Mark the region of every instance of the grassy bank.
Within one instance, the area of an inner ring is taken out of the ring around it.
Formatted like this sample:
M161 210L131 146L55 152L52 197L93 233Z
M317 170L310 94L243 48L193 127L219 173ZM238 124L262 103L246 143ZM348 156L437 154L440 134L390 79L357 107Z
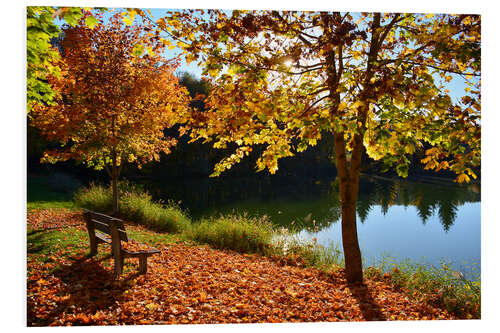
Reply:
M120 216L124 219L153 228L160 231L177 233L189 231L191 227L191 219L179 207L172 203L153 202L151 196L141 187L125 181L119 183L119 204ZM110 188L99 185L92 185L87 188L82 188L75 193L74 202L77 207L85 208L91 210L108 214L112 212L112 192Z
M275 229L267 216L258 218L232 214L192 221L190 217L176 205L172 203L153 202L151 196L141 188L123 181L120 185L120 214L123 219L140 224L158 231L168 232L181 239L193 241L199 244L207 244L218 249L228 249L243 253L255 253L298 266L314 267L325 272L331 272L344 266L341 250L333 244L328 248L312 242L304 242L285 229ZM382 280L403 291L411 297L443 305L450 311L463 318L480 318L480 278L474 281L467 280L461 275L449 269L448 266L434 267L408 261L398 263L383 260L378 264L365 270L365 277ZM85 208L109 214L112 209L112 197L110 188L97 185L93 185L87 188L82 188L75 193L71 208Z
M472 280L466 279L462 273L450 269L450 264L443 263L439 266L428 265L407 259L399 262L394 261L389 258L382 258L376 265L365 269L365 276L368 278L385 280L398 289L402 289L410 296L421 299L427 302L432 302L437 303L445 307L450 312L455 314L461 318L480 318L481 314L481 281L479 273L475 271L471 273L476 273Z
M269 254L272 248L273 228L266 216L259 218L251 218L244 215L229 215L216 218L205 219L193 224L191 229L187 231L188 238L192 239L197 242L209 244L220 249L229 249L244 253L258 253L264 255Z

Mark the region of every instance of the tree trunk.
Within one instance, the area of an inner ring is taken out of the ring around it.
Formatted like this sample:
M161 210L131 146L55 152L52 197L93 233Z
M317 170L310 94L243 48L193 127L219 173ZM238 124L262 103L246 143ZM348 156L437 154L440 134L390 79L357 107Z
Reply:
M362 265L362 259L357 235L356 214L356 205L358 190L359 172L352 175L348 167L344 138L342 133L335 133L335 147L337 166L340 188L342 212L342 240L344 253L346 277L347 281L351 283L362 282L363 278ZM351 160L351 171L353 171L352 164L353 160ZM358 156L353 156L356 161ZM355 154L356 150L352 152Z
M118 168L116 164L116 154L113 154L112 159L112 173L111 171L112 185L113 205L113 216L117 215L119 210L118 201L118 191L117 184L119 173Z
M113 200L113 216L116 216L118 213L119 208L118 205L118 197L117 178L119 177L115 176L114 176L112 180L112 184Z
M342 202L342 238L344 253L346 277L348 281L352 283L357 282L362 282L363 278L362 265L362 259L358 241L356 219L356 202Z

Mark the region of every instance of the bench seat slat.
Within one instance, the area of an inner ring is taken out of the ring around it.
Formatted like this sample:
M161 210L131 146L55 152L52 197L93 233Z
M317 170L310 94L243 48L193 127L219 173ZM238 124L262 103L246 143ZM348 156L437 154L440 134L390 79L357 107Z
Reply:
M96 232L95 234L96 238L97 238L102 241L107 243L111 244L112 240L111 237L106 234L100 232Z
M127 242L128 240L123 221L120 219L116 218L103 214L87 210L84 210L84 215L88 215L88 220L95 225L96 229L98 225L102 226L102 229L98 229L110 234L111 232L110 225L115 225L118 230L120 235L120 239Z
M121 248L122 252L126 253L131 256L143 254L145 254L152 255L150 254L160 253L160 250L159 250L155 248L151 247L151 250L132 251L127 249ZM98 238L104 242L111 244L112 240L111 241L111 237L106 234L100 232L96 232L95 234L97 238ZM143 244L145 243L140 243Z
M109 235L111 235L111 229L109 225L109 224L104 223L93 218L92 217L91 221L93 224L95 229L97 229ZM127 242L128 238L126 232L123 228L118 227L118 231L121 240Z
M124 249L122 249L122 252L126 253L129 256L136 256L145 254L146 255L152 255L161 252L157 249L153 249L145 251L131 251Z

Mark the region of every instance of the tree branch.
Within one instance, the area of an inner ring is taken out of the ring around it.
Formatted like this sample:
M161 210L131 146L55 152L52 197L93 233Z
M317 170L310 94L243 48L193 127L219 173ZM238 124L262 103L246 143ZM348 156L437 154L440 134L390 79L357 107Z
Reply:
M408 60L404 60L401 62L405 63L417 65L421 65L425 66L441 71L445 72L452 73L465 76L466 75L478 77L482 76L480 75L482 74L469 73L463 72L459 72L451 69L443 68L436 66L433 65L420 63Z
M303 116L309 111L317 104L321 101L325 99L330 97L330 95L325 95L317 100L302 112L298 117L299 118Z
M403 17L400 17L400 14L395 14L394 18L391 21L387 26L384 26L385 29L383 33L380 37L380 40L378 41L379 47L380 47L390 31L394 26L397 23L403 20Z
M318 63L310 65L301 65L298 63L294 66L301 68L309 68L317 66L320 66L317 68L321 68L327 63L323 62L319 62L321 63Z

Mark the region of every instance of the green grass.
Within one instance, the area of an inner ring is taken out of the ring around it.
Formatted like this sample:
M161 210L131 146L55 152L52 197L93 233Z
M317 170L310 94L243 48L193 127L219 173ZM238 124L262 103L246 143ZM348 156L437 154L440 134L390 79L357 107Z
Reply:
M28 227L27 234L27 250L28 254L36 254L41 255L41 258L51 255L55 251L59 249L66 249L71 247L72 251L75 247L80 249L84 247L82 240L86 238L87 233L74 227L69 227L62 229L40 230L34 230Z
M463 274L450 269L450 264L443 263L438 267L421 263L408 259L397 262L390 257L385 256L381 258L377 264L365 269L365 276L369 278L378 278L383 277L388 278L392 285L403 290L409 295L416 297L421 297L429 301L428 297L432 297L446 307L446 309L462 318L480 318L481 312L481 286L480 273L477 267L470 267L472 279L466 279Z
M127 233L128 237L136 240L143 243L153 246L153 247L158 246L180 242L193 243L183 234L159 233L147 231L140 231L127 229Z
M333 242L327 247L319 244L314 241L307 241L300 239L293 233L284 228L283 228L275 233L274 240L274 251L280 256L299 261L304 265L309 267L313 267L326 272L331 270L335 270L344 266L343 256L337 244Z
M27 233L27 245L28 263L52 263L53 266L50 271L58 270L61 266L61 259L75 258L77 256L88 247L88 237L86 232L73 227L61 229L41 230L35 230L28 228ZM34 273L28 264L27 277L29 278ZM99 258L105 256L101 252Z
M193 224L192 228L187 233L187 237L199 243L203 243L208 244L220 249L229 249L244 253L251 253L268 254L272 245L273 230L271 224L266 216L259 218L249 217L245 215L225 215L227 216L214 217L207 219L203 219L197 223Z
M112 210L112 193L110 189L103 186L91 184L91 187L83 187L78 190L75 194L73 198L74 204L78 207L87 209L98 212L105 213L109 214Z
M124 217L132 221L137 221L149 227L159 230L168 232L179 233L188 231L191 227L191 221L187 215L177 206L171 203L165 204L151 201L151 197L148 193L137 194L129 192L124 194L120 203L120 214Z
M70 209L77 209L72 201L33 201L31 202L27 202L27 210L42 209L59 209L63 208Z

